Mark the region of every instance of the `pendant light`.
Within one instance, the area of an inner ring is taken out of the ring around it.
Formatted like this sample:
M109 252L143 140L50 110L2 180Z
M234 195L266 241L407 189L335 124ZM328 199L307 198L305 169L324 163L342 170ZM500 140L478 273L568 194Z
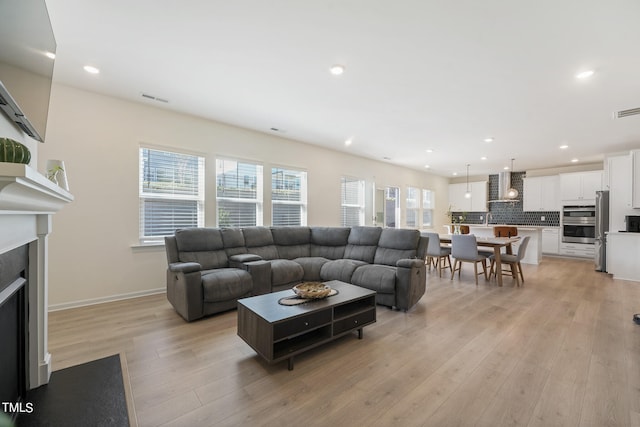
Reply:
M518 190L511 186L507 191L507 197L510 199L515 199L518 195L519 194ZM512 158L511 161L511 174L513 174L514 170L513 166L514 158Z
M469 187L469 170L470 164L467 164L466 167L467 168L466 175L466 191L464 196L468 199L471 198L471 193Z

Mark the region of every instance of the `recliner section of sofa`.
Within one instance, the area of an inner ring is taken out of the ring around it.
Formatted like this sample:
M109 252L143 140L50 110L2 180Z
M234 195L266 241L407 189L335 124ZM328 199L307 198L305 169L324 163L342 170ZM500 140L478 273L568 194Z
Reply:
M206 315L235 308L239 298L250 296L253 291L253 283L252 276L245 270L231 267L224 245L221 230L212 228L193 228L176 231L175 235L165 238L168 259L167 282L167 298L182 317L189 321L197 319Z
M238 298L287 289L302 281L317 281L338 280L375 290L377 303L407 311L416 303L426 290L425 266L427 239L416 230L383 229L378 227L302 227L250 227L239 229L196 228L179 230L174 235L165 238L168 263L167 278L167 297L178 313L188 321L236 307Z

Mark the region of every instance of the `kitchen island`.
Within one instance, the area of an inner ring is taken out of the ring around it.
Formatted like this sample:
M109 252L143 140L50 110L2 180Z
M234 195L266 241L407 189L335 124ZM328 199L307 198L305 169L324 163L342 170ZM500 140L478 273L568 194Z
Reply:
M470 234L473 234L479 237L493 237L494 233L493 230L494 226L510 226L517 227L519 237L529 236L530 238L525 256L521 262L528 264L540 264L542 257L542 230L544 227L503 224L491 224L487 225L479 224L462 224L469 226ZM517 254L519 243L515 243L512 245L514 254Z

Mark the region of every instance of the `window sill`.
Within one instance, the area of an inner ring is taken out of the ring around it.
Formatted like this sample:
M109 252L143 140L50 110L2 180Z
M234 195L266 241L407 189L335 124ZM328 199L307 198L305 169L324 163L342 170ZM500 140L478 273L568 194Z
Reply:
M156 251L165 250L165 246L164 242L155 242L154 243L150 243L140 244L141 243L129 245L134 252Z

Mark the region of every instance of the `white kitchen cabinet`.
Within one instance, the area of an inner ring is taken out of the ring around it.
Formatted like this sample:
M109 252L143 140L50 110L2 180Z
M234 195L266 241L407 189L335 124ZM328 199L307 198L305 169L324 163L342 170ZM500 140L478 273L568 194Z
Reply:
M633 215L632 202L633 163L631 154L625 155L607 157L607 183L606 187L609 191L609 230L614 231L625 230L624 215Z
M549 228L542 228L542 253L555 255L559 254L560 240L560 229L557 227Z
M560 199L558 194L559 178L558 174L551 176L547 176L524 178L523 195L523 211L560 211Z
M465 194L467 190L467 183L457 183L449 185L449 203L452 211L461 212L483 212L487 211L487 198L488 190L486 181L469 182L469 190L471 193L471 198L466 198Z
M470 185L472 194L471 201L471 211L476 212L487 212L488 190L488 183L485 181L471 182Z
M631 150L632 166L632 174L631 181L632 189L631 187L632 195L632 208L640 208L640 150Z
M576 257L587 258L594 259L595 255L595 248L594 244L574 243L570 243L560 242L560 255L564 255Z
M589 204L595 204L595 192L602 189L602 171L590 171L586 172L581 172L560 174L560 189L561 199L564 204L570 203Z
M610 232L606 235L607 259L607 272L613 275L615 279L629 280L638 282L640 279L640 263L637 262L640 257L640 233Z

